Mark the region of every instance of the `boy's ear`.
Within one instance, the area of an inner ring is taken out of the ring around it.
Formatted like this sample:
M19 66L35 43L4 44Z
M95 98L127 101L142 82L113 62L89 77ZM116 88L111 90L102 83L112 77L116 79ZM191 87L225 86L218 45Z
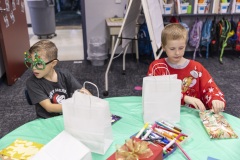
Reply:
M57 65L58 61L59 60L55 60L52 62L52 66L55 67Z

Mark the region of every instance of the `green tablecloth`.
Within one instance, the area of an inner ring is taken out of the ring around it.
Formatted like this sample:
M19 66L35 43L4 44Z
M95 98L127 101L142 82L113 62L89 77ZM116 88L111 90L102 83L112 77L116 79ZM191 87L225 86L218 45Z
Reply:
M226 160L235 160L240 159L240 139L228 139L216 140L210 139L205 130L200 119L197 111L193 109L185 107L181 107L181 119L178 125L189 134L189 139L181 145L193 160L207 160L208 157L212 157L217 159ZM105 155L101 155L92 153L93 159L98 160L104 160L112 154L115 150L115 144L124 144L124 141L132 135L137 132L141 129L143 125L142 110L142 97L115 97L113 98L106 98L107 101L109 101L110 107L111 112L122 117L122 119L114 124L112 127L114 137L114 141L108 150ZM0 150L6 147L16 139L19 138L26 140L34 141L39 143L46 144L64 129L63 119L64 118L61 116L45 119L38 119L31 122L27 123L6 135L0 141ZM232 127L236 133L240 136L240 119L225 113L223 114ZM174 153L167 157L166 159L170 159L177 160L186 159L182 153L178 148Z

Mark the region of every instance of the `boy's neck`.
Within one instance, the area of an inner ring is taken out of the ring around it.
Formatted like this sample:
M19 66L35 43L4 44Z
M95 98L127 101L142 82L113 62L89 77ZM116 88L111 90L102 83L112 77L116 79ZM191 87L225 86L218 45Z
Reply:
M57 82L58 81L57 74L55 70L56 69L52 69L44 78L48 80L49 81L53 82Z
M173 68L178 69L182 69L186 67L189 63L190 61L187 59L183 57L179 63L175 64L171 63L168 59L169 58L165 58L165 59L168 64L169 65Z

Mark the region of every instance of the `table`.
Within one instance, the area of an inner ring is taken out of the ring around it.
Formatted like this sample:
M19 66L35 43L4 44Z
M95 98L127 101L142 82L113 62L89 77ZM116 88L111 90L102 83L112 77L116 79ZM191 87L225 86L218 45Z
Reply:
M123 18L107 18L106 21L107 27L110 35L111 41L111 48L110 53L112 54L114 47L116 39L119 33L123 22ZM138 44L136 40L135 41L136 58L138 61L139 57L137 56L139 56L138 51ZM140 25L136 25L136 33L137 33L139 26ZM137 39L137 35L135 38Z
M240 147L240 139L228 139L216 140L210 139L205 130L199 117L198 111L194 109L185 107L181 107L181 119L178 125L185 131L189 134L189 139L185 142L183 142L182 146L183 148L193 160L207 160L208 156L218 159L225 160L234 160L239 159L240 155L239 149ZM113 114L116 114L122 117L122 119L115 123L112 127L114 141L108 150L105 155L101 155L92 153L93 160L104 160L112 154L115 150L115 145L117 144L122 145L126 139L141 129L143 125L142 110L142 97L129 96L131 97L120 97L106 98L110 105L110 109ZM38 142L44 144L48 143L52 139L64 129L63 120L62 116L55 117L47 119L38 119L27 123L6 135L0 141L0 150L6 147L16 139L19 138L32 141ZM240 119L225 113L224 112L224 116L230 124L238 136L240 136ZM180 150L176 148L176 151L165 159L169 160L184 160L186 159Z
M111 18L107 18L106 21L106 22L109 32L111 40L111 52L109 53L112 53L115 43L115 37L117 37L120 31L123 21L123 19L119 19L115 21L114 20L113 18L113 22Z

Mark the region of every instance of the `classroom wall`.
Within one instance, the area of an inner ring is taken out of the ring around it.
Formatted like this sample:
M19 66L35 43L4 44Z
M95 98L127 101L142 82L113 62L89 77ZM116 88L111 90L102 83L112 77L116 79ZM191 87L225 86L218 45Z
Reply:
M109 36L105 20L107 18L112 17L116 15L119 17L122 17L123 15L124 7L127 1L128 0L121 0L121 3L119 4L115 3L115 0L85 0L85 8L86 26L86 30L87 46L87 48L91 37L103 37L107 39L107 46L109 43Z
M115 0L106 0L102 1L90 0L85 0L85 8L86 26L86 30L87 48L91 37L103 37L107 39L107 44L109 48L110 42L109 35L106 24L105 19L111 17L115 15L122 17L123 15L124 7L127 2L127 0L121 0L121 4L117 4L116 5ZM189 24L189 28L194 22L195 18L183 17L182 16L182 20L186 23ZM188 47L187 47L186 51L192 51L193 49L194 48ZM165 20L169 20L171 18L166 16ZM120 50L118 47L117 54L118 52L119 54ZM129 48L128 52L131 52L131 48Z

